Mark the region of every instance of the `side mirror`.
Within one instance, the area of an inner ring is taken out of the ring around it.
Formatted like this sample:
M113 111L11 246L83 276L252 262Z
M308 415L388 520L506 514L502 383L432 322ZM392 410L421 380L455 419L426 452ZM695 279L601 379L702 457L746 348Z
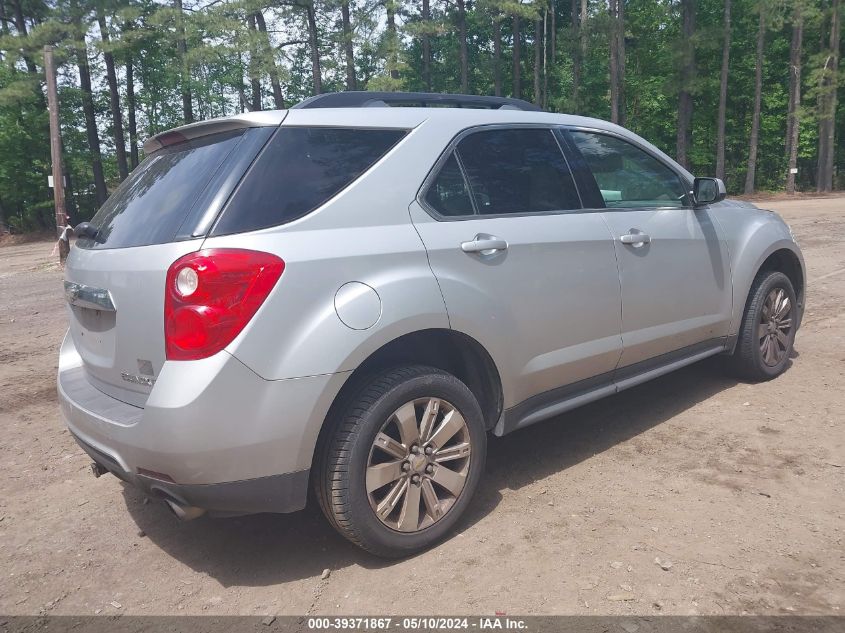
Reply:
M726 189L722 180L717 178L695 178L693 186L694 206L702 206L719 202L725 199L726 195Z

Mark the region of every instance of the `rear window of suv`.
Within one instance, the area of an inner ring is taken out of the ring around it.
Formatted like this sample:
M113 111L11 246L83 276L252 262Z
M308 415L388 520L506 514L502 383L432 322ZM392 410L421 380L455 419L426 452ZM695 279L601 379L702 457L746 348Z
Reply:
M304 216L326 202L352 183L393 147L408 132L404 130L383 129L328 128L282 126L268 144L246 175L212 231L212 236L250 231L282 224Z
M238 148L247 136L262 136L267 133L260 129L220 133L182 142L160 150L147 157L117 189L96 213L90 222L98 229L97 240L81 238L77 244L88 249L119 248L165 243L176 239L183 224L191 221L193 208L207 199L204 193L212 188L216 191L231 168ZM264 143L258 138L258 147Z

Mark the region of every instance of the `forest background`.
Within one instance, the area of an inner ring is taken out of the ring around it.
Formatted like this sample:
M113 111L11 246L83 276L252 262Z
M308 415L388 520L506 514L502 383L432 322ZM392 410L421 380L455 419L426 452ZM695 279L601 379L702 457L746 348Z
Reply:
M404 90L513 96L531 101L550 111L576 113L612 120L646 137L698 175L721 176L732 194L775 190L827 192L845 186L845 110L840 106L844 74L840 71L842 6L837 0L67 0L0 0L0 227L20 232L50 228L55 224L52 194L47 177L51 170L43 47L53 45L57 64L67 209L73 223L89 218L143 157L142 141L157 132L189 122L254 110L284 108L317 93L347 90Z

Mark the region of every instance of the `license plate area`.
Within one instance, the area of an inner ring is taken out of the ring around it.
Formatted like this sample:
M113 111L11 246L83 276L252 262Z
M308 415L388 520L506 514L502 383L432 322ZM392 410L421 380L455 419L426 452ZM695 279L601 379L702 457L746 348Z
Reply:
M70 309L72 314L71 331L75 345L82 354L85 360L100 368L107 368L113 366L115 355L115 336L117 313L113 311L96 310L71 304Z

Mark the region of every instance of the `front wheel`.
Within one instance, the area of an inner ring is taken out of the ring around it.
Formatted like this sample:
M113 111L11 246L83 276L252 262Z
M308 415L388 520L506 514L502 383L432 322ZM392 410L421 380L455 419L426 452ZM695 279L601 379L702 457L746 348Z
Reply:
M761 381L772 379L786 370L793 347L797 322L797 305L795 291L789 278L779 271L761 271L755 279L750 292L735 351L728 361L735 375L748 380Z
M452 375L432 367L412 366L390 370L370 380L336 421L334 431L327 439L315 473L316 492L324 513L341 534L364 549L383 557L406 556L431 546L448 533L469 504L483 471L486 452L486 431L478 402L466 385Z

